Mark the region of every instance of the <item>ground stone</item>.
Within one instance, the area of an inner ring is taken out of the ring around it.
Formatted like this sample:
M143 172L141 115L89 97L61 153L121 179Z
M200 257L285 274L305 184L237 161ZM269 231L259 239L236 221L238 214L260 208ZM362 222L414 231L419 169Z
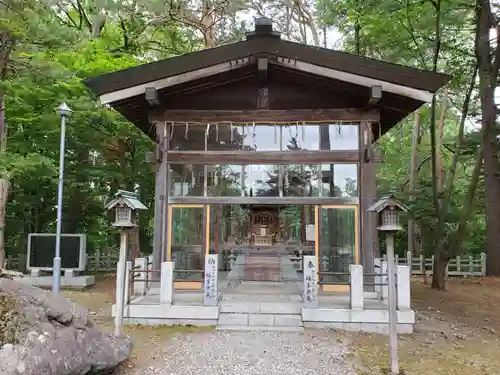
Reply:
M130 356L132 348L131 341L127 338L117 338L113 334L101 332L89 317L87 311L68 300L57 296L51 292L10 280L0 280L0 294L10 296L16 300L15 308L18 319L16 326L16 342L6 343L0 349L0 375L78 375L107 373L113 370L122 362Z
M320 331L307 331L303 333L287 332L232 332L216 331L212 332L181 334L173 338L161 348L161 353L155 353L155 362L144 363L133 369L122 369L121 375L175 375L199 374L208 375L224 375L228 374L249 375L257 374L288 375L332 375L353 375L357 373L355 368L347 356L348 351L345 345L331 337L331 333Z

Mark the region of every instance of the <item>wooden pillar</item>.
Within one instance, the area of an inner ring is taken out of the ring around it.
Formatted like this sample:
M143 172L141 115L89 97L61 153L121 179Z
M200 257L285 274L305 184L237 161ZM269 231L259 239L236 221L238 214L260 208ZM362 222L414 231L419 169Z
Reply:
M167 236L168 194L168 173L167 154L166 152L168 144L167 127L165 123L156 123L157 148L156 153L156 170L155 193L154 235L153 250L153 270L160 270L162 261L165 261L166 252Z
M360 216L361 226L360 230L361 236L360 242L361 246L361 259L364 272L369 273L374 273L374 258L378 256L379 252L378 245L378 234L376 230L376 214L367 211L368 207L374 203L377 197L376 186L376 164L372 150L373 144L372 140L373 136L370 122L361 122L360 133L362 137L361 144L362 155L359 166L360 170L359 174L360 198ZM373 278L369 277L366 282L373 282ZM372 287L367 288L371 291Z
M374 203L377 199L376 186L376 163L372 161L368 163L364 163L361 172L361 179L363 186L363 195L360 201L360 207L362 222L362 254L363 264L365 268L365 272L372 273L374 265L373 260L375 257L379 257L380 253L378 246L378 237L376 229L376 214L367 211L368 207Z

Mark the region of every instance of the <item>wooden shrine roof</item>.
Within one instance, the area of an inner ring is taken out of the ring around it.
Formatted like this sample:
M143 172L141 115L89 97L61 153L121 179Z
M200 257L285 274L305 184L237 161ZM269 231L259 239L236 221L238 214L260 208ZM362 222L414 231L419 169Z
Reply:
M373 108L380 108L380 121L383 133L400 121L427 101L420 96L411 97L396 91L402 87L431 96L450 79L448 75L426 71L333 50L283 40L270 28L256 26L255 32L249 34L245 41L224 45L158 61L88 79L84 83L104 102L117 110L147 133L153 135L149 122L150 105L145 97L145 88L149 86L157 88L162 108L168 109L256 109L257 58L269 59L269 109L299 109L302 104L308 108L366 108L370 93L367 84L354 83L349 77L363 77L368 82L382 82L383 97ZM193 74L193 78L175 81L177 77L230 62L235 67L219 72L214 71L210 74ZM311 99L309 103L295 93L295 99L281 94L293 91L299 91L306 95L314 96L314 90L318 91L317 97ZM244 101L237 87L252 93L251 100ZM324 69L336 72L340 77L326 77L320 72ZM305 64L313 71L305 71L296 67L300 64ZM273 86L280 86L281 91L276 88L273 100ZM386 90L390 86L398 87L394 90ZM334 105L328 105L334 101L338 102ZM170 78L168 86L163 87Z

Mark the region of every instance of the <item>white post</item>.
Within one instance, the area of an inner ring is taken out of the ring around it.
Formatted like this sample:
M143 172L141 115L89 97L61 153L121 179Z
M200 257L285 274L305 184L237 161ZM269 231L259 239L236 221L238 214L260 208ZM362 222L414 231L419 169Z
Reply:
M486 262L487 260L486 253L481 253L481 272L482 276L485 276L486 274Z
M376 284L374 287L375 292L377 292L381 297L381 291L382 293L381 287L380 285L382 281L380 276L375 276L374 279L374 283ZM374 258L374 273L380 275L381 271L381 259L379 258Z
M147 287L146 292L148 291L151 286L153 277L152 272L148 272L147 275L147 279L148 279L147 283ZM153 269L153 256L151 255L149 255L147 259L148 259L148 265L147 269L148 271L152 271Z
M410 285L410 274L407 266L396 266L397 290L397 310L409 310L411 302Z
M364 305L363 284L363 265L349 265L350 279L350 303L351 309L356 310L362 310Z
M171 305L173 301L174 285L174 262L163 262L161 265L160 298L160 304Z
M147 271L148 265L148 258L138 258L135 260L135 264L138 268L135 270L134 275L137 275L137 278L134 277L134 283L133 285L134 295L142 296L146 295L147 287L147 277L148 273L143 271Z
M115 335L120 337L123 333L122 328L124 310L125 288L126 258L127 246L127 234L125 230L122 230L120 234L120 247L119 260L117 266L117 274L116 297L116 304L115 327Z
M303 272L304 282L304 300L307 307L313 308L317 308L317 271L316 256L304 256Z
M60 148L59 173L57 211L56 234L56 241L55 256L53 260L53 279L52 290L54 294L59 294L60 290L61 266L61 256L60 249L62 225L62 207L64 175L65 142L65 128L66 116L61 114L60 139Z
M204 306L217 306L218 302L218 254L210 254L205 256L205 264L204 287Z
M391 374L395 375L399 375L399 368L397 348L397 302L396 289L394 249L394 239L392 233L387 233L386 237L387 253L387 267L388 273L389 295L389 347L391 367Z
M388 264L386 260L385 260L381 262L381 274L384 275L380 277L381 284L381 296L382 300L386 300L388 299L389 289L389 283L387 273L388 275Z

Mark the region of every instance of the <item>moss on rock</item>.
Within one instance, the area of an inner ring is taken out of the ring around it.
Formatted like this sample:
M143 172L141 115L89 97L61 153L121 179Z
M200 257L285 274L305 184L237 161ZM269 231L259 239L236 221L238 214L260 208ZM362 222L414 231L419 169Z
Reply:
M17 303L16 299L12 295L4 293L0 293L0 347L6 344L17 344L17 337L18 329L20 321L20 315L17 309Z

